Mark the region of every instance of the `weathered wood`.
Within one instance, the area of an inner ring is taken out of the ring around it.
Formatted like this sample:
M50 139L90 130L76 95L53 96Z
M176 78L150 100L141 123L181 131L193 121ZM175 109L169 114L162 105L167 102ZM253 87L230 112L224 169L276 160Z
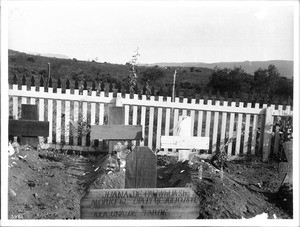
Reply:
M13 135L30 136L32 137L43 136L47 137L49 134L49 122L45 122L32 120L9 120L9 135Z
M138 140L142 139L142 126L140 125L92 125L91 128L91 139L95 139L114 140Z
M174 136L162 136L161 139L161 148L165 148L184 149L209 149L209 137L192 137Z
M199 198L191 188L151 188L147 189L130 189L102 190L93 189L80 200L80 218L83 219L196 219L199 215L199 206L200 202Z
M157 179L157 159L155 154L147 147L137 147L127 155L126 160L125 183L125 188L155 188Z

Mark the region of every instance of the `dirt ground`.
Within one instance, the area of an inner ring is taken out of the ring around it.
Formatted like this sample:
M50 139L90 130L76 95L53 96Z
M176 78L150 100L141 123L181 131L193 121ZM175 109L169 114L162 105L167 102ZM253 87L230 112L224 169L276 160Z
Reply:
M22 147L19 152L9 157L9 200L8 215L9 219L80 219L80 200L88 190L94 188L103 189L124 188L125 180L125 170L124 166L117 171L115 159L107 156L84 156L77 154L65 154L58 151L38 151L28 147ZM175 158L158 156L157 187L192 187L200 198L199 219L250 218L263 213L267 213L269 218L278 218L287 219L292 218L292 188L286 187L279 188L284 176L278 172L278 162L262 163L259 158L246 157L240 160L231 161L226 163L222 180L218 166L214 165L207 160L202 162L196 158L190 162L176 162ZM198 177L198 168L201 162L203 169L202 181Z

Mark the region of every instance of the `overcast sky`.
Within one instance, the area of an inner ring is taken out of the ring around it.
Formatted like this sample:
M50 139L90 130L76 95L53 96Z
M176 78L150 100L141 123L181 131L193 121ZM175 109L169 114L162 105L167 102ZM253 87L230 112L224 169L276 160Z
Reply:
M28 52L63 54L73 58L84 60L97 58L99 62L108 62L125 64L138 46L140 55L139 63L172 62L215 62L257 60L293 60L293 8L289 2L280 1L254 2L231 2L177 1L151 2L143 1L107 2L101 1L95 2L76 2L70 1L62 3L58 1L52 1L48 3L34 1L31 5L29 1L22 4L14 0L8 7L8 48L19 51Z

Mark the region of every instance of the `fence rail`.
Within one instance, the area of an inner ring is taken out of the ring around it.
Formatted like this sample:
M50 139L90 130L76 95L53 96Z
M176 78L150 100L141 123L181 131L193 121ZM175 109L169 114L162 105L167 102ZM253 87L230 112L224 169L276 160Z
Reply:
M173 129L178 122L179 116L190 116L192 124L191 131L191 135L196 136L206 136L210 137L210 148L209 153L213 153L217 151L220 145L224 144L229 140L228 149L228 155L248 154L246 153L254 154L271 147L270 141L265 139L270 136L270 129L266 132L266 123L270 125L273 121L275 116L292 115L292 111L291 106L276 105L269 105L265 104L261 106L257 103L249 103L221 101L216 101L199 99L175 98L175 102L171 102L171 97L153 96L147 98L146 95L133 95L117 93L117 96L122 97L122 103L125 107L125 124L135 125L139 124L143 126L143 136L144 140L140 142L140 145L145 145L152 149L160 149L160 135L173 135ZM46 142L68 149L100 150L100 145L90 140L88 132L88 125L100 125L107 124L107 110L109 105L113 105L116 96L113 92L106 93L103 91L91 91L75 89L65 89L57 88L55 92L51 86L45 91L44 87L40 87L14 84L9 87L9 115L16 119L20 119L20 114L21 104L37 104L39 111L39 121L50 121L49 137Z

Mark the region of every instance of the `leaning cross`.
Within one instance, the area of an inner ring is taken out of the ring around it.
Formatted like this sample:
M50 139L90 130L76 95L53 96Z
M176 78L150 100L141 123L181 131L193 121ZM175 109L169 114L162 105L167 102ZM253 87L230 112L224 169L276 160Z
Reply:
M22 105L22 115L21 119L17 120L14 120L10 119L9 122L9 135L14 136L20 136L21 138L21 145L25 145L27 144L33 147L37 147L38 139L39 136L44 137L48 137L49 135L49 122L44 121L40 121L38 120L38 116L37 105L23 104Z

